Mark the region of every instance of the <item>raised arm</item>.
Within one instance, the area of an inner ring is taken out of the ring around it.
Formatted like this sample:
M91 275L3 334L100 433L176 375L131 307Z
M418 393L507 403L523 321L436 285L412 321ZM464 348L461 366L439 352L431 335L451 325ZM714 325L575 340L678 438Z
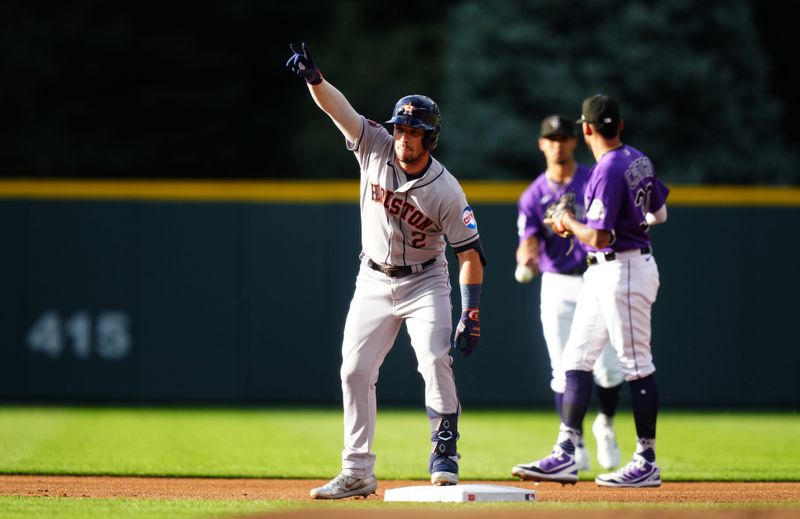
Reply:
M302 43L301 51L293 44L289 44L293 54L287 62L287 67L291 68L297 75L305 79L312 97L317 105L330 117L348 141L355 142L361 134L361 118L342 93L330 83L324 79L317 65L311 55L310 50L306 43Z

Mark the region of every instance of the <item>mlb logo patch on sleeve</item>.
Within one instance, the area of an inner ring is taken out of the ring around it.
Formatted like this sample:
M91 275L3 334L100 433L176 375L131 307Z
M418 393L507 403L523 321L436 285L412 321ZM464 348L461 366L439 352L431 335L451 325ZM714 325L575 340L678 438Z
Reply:
M604 205L600 199L594 199L591 204L586 214L587 219L594 220L602 220L605 215L605 209Z
M474 215L472 208L470 206L466 206L462 213L462 220L465 226L470 229L477 229L477 222Z

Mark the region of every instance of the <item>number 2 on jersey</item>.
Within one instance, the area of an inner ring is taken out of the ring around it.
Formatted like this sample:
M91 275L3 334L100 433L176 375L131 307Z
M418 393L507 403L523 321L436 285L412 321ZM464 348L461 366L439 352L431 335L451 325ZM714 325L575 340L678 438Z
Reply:
M413 231L412 236L413 238L411 242L411 246L415 248L421 248L425 246L425 233L417 231Z

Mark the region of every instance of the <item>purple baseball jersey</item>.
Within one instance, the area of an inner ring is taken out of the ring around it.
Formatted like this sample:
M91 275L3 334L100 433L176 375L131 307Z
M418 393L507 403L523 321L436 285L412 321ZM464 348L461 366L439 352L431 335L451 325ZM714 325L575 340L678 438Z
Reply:
M583 194L589 175L589 167L576 163L576 170L571 181L563 185L558 185L548 180L545 173L541 173L520 196L518 203L518 233L520 242L535 236L540 242L539 268L542 272L565 273L573 273L582 269L585 265L586 252L580 243L572 237L565 238L555 234L550 226L543 223L544 214L548 206L556 202L563 193L570 192L575 193L576 211L576 218L582 219L584 211ZM576 241L571 252L569 251L572 240Z
M597 249L587 246L590 251L601 250L605 252L626 250L642 248L650 245L649 227L645 218L646 213L656 211L663 206L670 190L656 177L654 168L649 158L631 146L623 145L604 154L591 170L585 193L586 225L594 229L609 231L614 234L614 241L604 249Z

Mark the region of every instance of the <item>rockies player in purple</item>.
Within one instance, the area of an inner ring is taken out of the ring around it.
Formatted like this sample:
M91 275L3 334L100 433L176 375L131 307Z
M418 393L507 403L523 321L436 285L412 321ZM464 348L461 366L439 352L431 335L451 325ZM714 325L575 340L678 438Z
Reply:
M433 485L457 485L460 459L457 449L460 408L452 368L451 349L459 348L466 357L477 347L480 334L479 301L485 263L475 217L457 180L431 155L439 136L441 121L439 109L430 98L419 95L404 96L397 102L389 121L392 131L358 114L339 90L324 79L304 42L301 49L291 46L293 54L286 65L306 80L311 96L345 136L347 148L353 152L361 168L360 195L362 251L357 279L343 334L341 371L344 415L344 444L341 473L328 483L309 492L314 499L335 499L376 493L375 458L372 448L376 424L376 385L381 364L392 347L401 326L405 322L425 386L425 401L431 426L430 478ZM445 250L448 241L459 260L462 314L452 341L450 286Z
M617 471L599 475L595 480L598 485L610 487L656 487L661 485L660 471L656 464L655 440L658 399L651 348L651 311L659 286L659 272L652 252L649 229L652 225L666 221L667 187L657 178L651 161L638 150L621 142L620 135L624 126L617 103L610 96L599 94L588 98L583 102L581 122L584 139L596 159L585 190L584 203L586 208L585 223L569 212L556 213L547 223L567 230L587 246L589 266L584 276L569 337L562 358L567 380L557 442L549 456L524 466L528 480L574 483L578 480L575 452L582 432L581 425L588 408L592 386L592 367L609 339L615 350L625 377L631 388L631 398L637 436L637 445L632 460Z
M566 383L561 357L567 341L586 264L586 251L572 236L564 237L555 233L544 221L545 211L567 193L575 194L575 205L578 219L583 216L583 196L590 169L574 160L577 138L573 121L561 115L552 115L544 118L541 124L538 145L545 157L547 169L539 175L521 195L518 204L519 214L518 223L519 245L517 249L517 277L519 282L528 282L538 272L542 273L540 295L540 320L551 363L552 377L550 385L554 393L556 409L560 416ZM623 376L613 349L608 343L592 369L598 401L598 413L592 428L597 441L597 455L599 464L607 470L616 467L621 459L613 425L613 418L617 409ZM578 470L590 470L589 458L581 436L575 450ZM512 468L512 474L525 479L527 472L524 465Z

